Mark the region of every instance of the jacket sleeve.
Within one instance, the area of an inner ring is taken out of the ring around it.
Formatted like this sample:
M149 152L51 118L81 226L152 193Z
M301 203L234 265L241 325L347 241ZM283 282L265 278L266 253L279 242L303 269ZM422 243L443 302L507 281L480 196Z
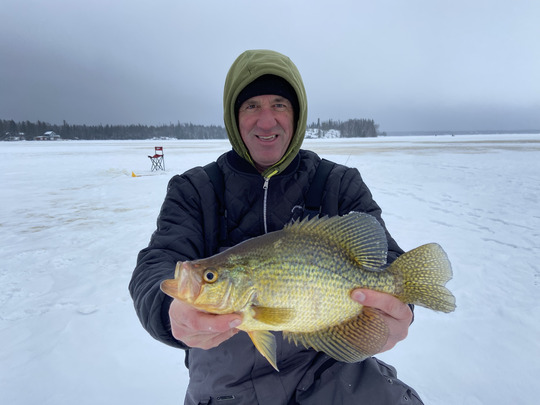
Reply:
M339 195L338 200L338 215L344 215L352 211L365 212L375 217L383 227L387 236L388 246L388 263L392 262L400 255L404 252L398 245L388 231L382 217L382 210L374 200L372 195L368 187L364 182L359 172L356 168L350 168L337 164L333 171L331 172L327 181L327 193L336 193Z
M151 238L149 246L140 251L129 286L129 290L133 300L136 312L144 328L156 339L173 347L186 348L184 344L174 339L171 333L168 311L172 299L161 292L160 285L163 280L174 277L174 271L177 262L208 256L212 247L212 241L207 239L213 234L205 232L206 227L212 227L216 217L215 194L204 171L199 167L179 176L174 176L169 182L166 195L157 222L157 227ZM201 201L205 201L204 207Z

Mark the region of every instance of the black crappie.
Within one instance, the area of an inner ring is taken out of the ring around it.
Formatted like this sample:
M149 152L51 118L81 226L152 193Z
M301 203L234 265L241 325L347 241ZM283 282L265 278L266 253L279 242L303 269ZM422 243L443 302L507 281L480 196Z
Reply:
M163 281L161 288L166 294L186 302L203 311L219 314L238 312L243 314L243 323L237 328L248 332L256 347L276 369L275 338L269 331L282 331L290 340L326 353L340 361L357 362L378 352L386 342L388 333L386 325L377 311L359 304L351 299L350 294L353 289L361 287L392 294L405 303L411 303L444 312L455 310L455 297L444 286L452 277L450 262L442 248L436 244L423 245L402 255L390 265L386 265L387 255L387 242L384 230L375 218L367 214L353 212L345 216L306 220L289 224L282 230L273 232L248 240L212 257L177 263L175 279Z

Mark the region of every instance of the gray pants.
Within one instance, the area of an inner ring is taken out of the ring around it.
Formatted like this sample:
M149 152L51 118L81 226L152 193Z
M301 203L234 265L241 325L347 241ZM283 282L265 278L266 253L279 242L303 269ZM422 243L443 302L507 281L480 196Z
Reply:
M422 405L423 403L416 392L397 378L396 369L375 358L370 358L358 364L352 364L329 361L326 370L324 363L315 373L312 380L309 372L304 378L297 390L296 397L289 404L307 405L330 404L365 404L369 405L418 404Z
M387 405L402 404L413 405L424 405L415 391L397 378L396 371L393 367L375 358L370 358L360 363L342 363L326 357L318 366L310 368L298 385L295 393L287 404L274 402L275 405L335 405L344 404ZM251 389L245 389L231 394L205 398L201 400L194 400L188 393L185 404L208 405L255 405L259 403L256 391ZM273 387L267 387L271 393ZM263 402L269 402L268 397Z

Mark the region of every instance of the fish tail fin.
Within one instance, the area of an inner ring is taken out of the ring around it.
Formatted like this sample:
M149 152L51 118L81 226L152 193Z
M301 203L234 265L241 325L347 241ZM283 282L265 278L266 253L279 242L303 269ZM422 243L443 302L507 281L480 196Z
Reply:
M446 254L440 245L434 243L424 245L405 253L399 257L389 266L388 271L403 279L402 288L398 289L396 296L404 302L418 305L435 310L448 313L454 311L456 307L455 302L455 296L444 286L452 277L452 272L451 265Z

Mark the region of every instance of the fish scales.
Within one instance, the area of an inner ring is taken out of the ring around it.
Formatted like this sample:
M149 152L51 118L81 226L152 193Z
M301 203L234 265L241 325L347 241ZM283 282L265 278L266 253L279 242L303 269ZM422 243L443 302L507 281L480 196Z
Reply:
M392 265L387 265L387 243L385 231L375 218L367 214L354 212L345 216L306 220L287 225L284 229L253 238L214 256L189 262L178 262L175 280L164 280L162 290L173 297L184 301L201 310L213 313L242 313L244 322L237 328L248 332L257 349L278 370L275 355L275 337L268 331L282 331L293 342L325 352L340 361L359 361L378 352L386 341L388 333L386 325L378 312L354 302L349 295L354 288L362 287L392 294L404 302L420 305L443 312L454 311L456 298L444 286L452 277L451 266L442 248L436 244L424 245L402 255Z
M260 285L265 294L258 297L257 304L264 307L280 306L284 303L295 312L302 312L302 316L281 324L282 330L295 331L310 331L317 330L321 324L333 325L358 314L362 309L355 305L349 305L351 300L349 295L353 285L360 283L360 276L350 258L345 258L342 249L318 236L309 234L310 239L302 238L291 232L284 232L278 235L270 235L261 252L252 275L255 284ZM249 329L267 329L267 325L251 318L245 327ZM347 277L352 283L343 283L343 275L350 275L351 271L357 277ZM280 277L275 277L276 269L280 269ZM333 311L332 308L340 308L340 311ZM303 254L297 255L301 247ZM309 288L309 294L304 292ZM275 241L269 239L277 237ZM311 276L311 283L307 281Z

